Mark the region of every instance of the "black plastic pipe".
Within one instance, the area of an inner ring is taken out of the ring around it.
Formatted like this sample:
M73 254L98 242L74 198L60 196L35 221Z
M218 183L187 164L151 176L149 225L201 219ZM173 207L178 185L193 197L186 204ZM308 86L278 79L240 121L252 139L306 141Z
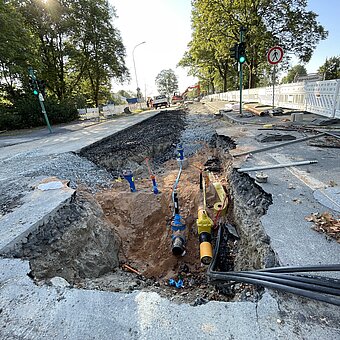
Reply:
M340 264L326 264L324 265L317 265L297 266L291 266L281 267L267 268L258 270L258 271L265 272L289 273L298 272L308 272L329 271L340 271Z
M299 288L289 286L282 284L271 282L259 279L245 277L241 277L236 275L229 275L225 273L210 272L209 276L214 280L223 281L229 280L232 281L243 282L252 284L259 285L273 289L276 289L295 294L301 296L310 298L316 300L340 306L340 298L335 297L333 296L320 293Z
M302 282L291 280L288 278L281 278L269 276L264 276L259 273L255 272L251 273L237 272L214 272L213 274L217 273L223 275L227 277L231 275L231 276L243 278L253 278L258 280L271 282L285 285L321 293L330 294L340 296L340 289L335 288L331 287L327 287L312 283Z
M233 275L227 272L217 272L213 270L215 267L219 251L219 246L222 238L223 228L220 228L217 236L213 259L207 271L207 275L213 280L225 281L228 280L253 284L262 286L274 289L278 289L286 292L291 293L316 300L340 306L340 299L336 297L324 294L318 291L312 291L275 282L271 282L264 279L243 276ZM339 270L339 265L328 265L316 266L295 267L283 267L269 268L262 270L257 274L264 274L263 272L268 272L272 271L277 272L289 272L293 271L299 272L309 270L314 271L323 270L327 271L334 270ZM319 286L321 289L326 287Z
M175 214L179 214L179 206L177 193L175 191L173 198L174 196L174 212Z
M294 274L289 275L287 274L277 273L253 271L243 271L240 273L257 273L262 275L263 276L282 278L288 279L293 281L304 282L332 288L340 289L340 281L332 278L322 277L318 276L318 277L315 276L311 277L294 275Z

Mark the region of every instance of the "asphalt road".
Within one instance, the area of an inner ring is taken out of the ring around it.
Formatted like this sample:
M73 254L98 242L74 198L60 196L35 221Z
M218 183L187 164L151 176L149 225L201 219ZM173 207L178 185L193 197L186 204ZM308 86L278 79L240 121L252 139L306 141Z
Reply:
M49 133L47 129L42 129L32 132L15 136L0 136L0 159L4 159L18 154L33 150L40 155L56 154L65 152L76 151L84 147L124 129L156 115L161 111L147 111L137 115L121 116L118 118L99 123L83 123L71 124L60 127L53 127L53 134Z

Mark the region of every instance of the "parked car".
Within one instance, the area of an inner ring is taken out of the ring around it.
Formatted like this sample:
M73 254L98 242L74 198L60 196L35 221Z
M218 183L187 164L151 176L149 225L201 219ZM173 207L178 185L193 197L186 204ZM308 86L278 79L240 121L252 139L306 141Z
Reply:
M169 107L170 105L168 99L165 95L159 95L154 97L153 106L155 109L160 108L164 106L165 107Z

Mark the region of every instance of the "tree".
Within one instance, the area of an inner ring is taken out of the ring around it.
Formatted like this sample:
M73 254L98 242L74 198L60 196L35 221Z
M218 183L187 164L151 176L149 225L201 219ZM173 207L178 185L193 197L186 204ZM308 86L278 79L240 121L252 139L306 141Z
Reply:
M80 92L85 92L93 104L98 106L100 100L105 101L104 97L110 92L110 79L115 78L122 81L129 75L124 61L125 49L119 31L113 27L112 22L115 16L114 8L110 7L107 0L50 0L46 2L34 0L28 0L24 1L14 0L26 23L38 39L37 48L40 53L41 65L38 69L39 76L49 81L49 90L60 100L67 97L75 96Z
M307 71L304 65L295 65L290 69L288 70L288 74L282 79L282 83L291 83L296 82L296 80L298 76L303 76L307 75Z
M135 98L137 96L136 93L132 92L133 91L120 90L117 92L117 96L118 95L125 98Z
M38 54L34 44L36 40L31 31L30 28L23 24L23 18L14 5L14 4L7 1L1 1L0 4L0 81L1 89L5 91L9 100L14 100L19 94L18 89L18 85L25 82L25 76L27 79L27 74L28 60L36 60ZM34 66L38 66L36 62Z
M318 72L318 73L323 75L324 79L324 80L339 79L340 79L340 56L335 56L328 59L326 59L325 63L321 66L319 67Z
M107 0L77 0L71 2L72 4L74 24L74 34L69 41L73 47L72 52L74 59L74 72L73 79L77 85L77 79L84 77L89 80L93 102L97 107L100 100L104 100L103 94L108 92L110 88L110 79L113 78L123 81L128 77L128 70L125 65L125 49L119 32L111 23L115 16L114 8L110 7Z
M40 64L37 68L37 75L41 78L48 80L49 84L49 89L59 100L63 100L67 95L68 90L66 80L67 75L66 66L68 59L67 43L71 28L70 23L70 11L67 7L69 1L63 0L60 1L54 0L46 2L33 0L20 1L16 0L16 6L24 19L26 25L29 26L37 40L36 47L39 52L39 60L34 62Z
M173 70L171 69L167 69L169 70L162 70L157 76L155 80L158 92L161 94L167 95L170 98L171 94L178 90L178 81L176 76Z
M286 56L293 52L303 63L309 61L313 51L319 41L327 37L327 33L317 21L317 14L306 9L307 5L307 0L212 0L192 0L192 39L189 46L190 59L187 54L181 62L192 68L196 67L200 68L213 67L219 75L219 79L214 80L215 84L222 81L224 90L229 84L236 85L233 79L236 75L236 71L233 66L234 61L228 56L229 49L240 40L240 28L245 27L245 37L247 61L244 65L244 82L249 88L256 87L261 74L268 73L270 68L266 60L266 55L268 48L278 44L284 49ZM282 62L280 68L286 67L287 63ZM286 61L290 58L286 57Z

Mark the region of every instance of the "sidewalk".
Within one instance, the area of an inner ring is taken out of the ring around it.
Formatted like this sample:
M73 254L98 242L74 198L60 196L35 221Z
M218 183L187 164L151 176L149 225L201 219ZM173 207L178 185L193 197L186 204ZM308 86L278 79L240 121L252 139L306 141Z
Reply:
M134 117L138 116L142 117L147 114L154 112L160 112L148 110L137 114L125 114L117 115L109 119L103 121L93 120L95 119L87 120L83 120L75 121L68 123L52 126L52 135L46 127L40 127L31 129L27 129L12 131L10 131L0 134L0 148L3 147L25 143L36 140L38 140L45 137L58 136L65 133L78 131L96 126L100 126L110 124L114 122L119 122L120 120L127 119L130 117Z
M340 263L340 245L333 239L322 233L318 233L311 229L313 223L305 221L307 217L314 213L331 212L336 218L340 213L340 148L325 144L315 146L308 140L281 146L285 142L275 141L260 142L259 135L274 135L279 133L284 136L289 135L297 139L314 135L307 133L309 129L327 129L340 136L340 124L324 125L313 125L327 118L307 113L303 117L303 121L296 123L290 121L290 115L282 116L259 116L250 114L245 110L242 117L236 111L224 112L226 102L208 102L204 104L213 112L219 112L223 118L231 122L231 126L218 129L218 134L232 139L236 144L236 149L231 151L231 155L248 151L249 154L239 157L234 157L234 165L236 169L292 163L307 160L316 160L316 164L269 169L262 172L269 177L266 183L257 183L263 190L272 195L273 203L261 220L264 228L271 241L271 245L278 256L281 265L296 265ZM250 150L257 150L272 146L278 146L266 151L252 154ZM248 171L248 175L256 181L256 175L261 171ZM340 279L340 273L328 273L335 276ZM276 127L286 131L275 132ZM320 137L311 141L321 141Z
M218 101L208 102L208 101L203 103L213 112L222 112L223 116L233 123L241 124L264 125L272 124L274 126L287 127L285 128L291 127L308 126L319 129L340 129L340 119L336 123L332 123L333 120L326 117L306 112L303 112L302 117L302 121L296 122L291 122L291 114L299 111L288 109L283 109L283 114L275 116L266 115L262 116L258 115L247 110L247 107L256 107L261 105L259 104L244 104L244 108L242 116L240 116L239 111L227 111L226 106L230 106L229 102L223 101ZM259 112L262 110L272 109L269 107L263 107L261 109L255 110ZM238 107L238 103L234 105Z

